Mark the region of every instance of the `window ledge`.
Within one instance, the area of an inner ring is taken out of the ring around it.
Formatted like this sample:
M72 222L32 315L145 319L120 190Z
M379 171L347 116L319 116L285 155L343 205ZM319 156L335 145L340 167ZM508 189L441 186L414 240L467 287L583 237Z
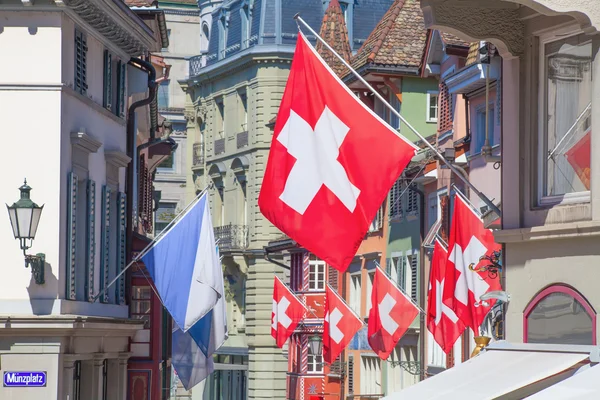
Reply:
M583 222L578 222L564 223L553 225L549 225L537 227L516 229L505 229L494 232L494 237L498 243L518 243L526 241L541 240L550 240L571 238L578 237L585 237L600 236L600 221L587 221Z

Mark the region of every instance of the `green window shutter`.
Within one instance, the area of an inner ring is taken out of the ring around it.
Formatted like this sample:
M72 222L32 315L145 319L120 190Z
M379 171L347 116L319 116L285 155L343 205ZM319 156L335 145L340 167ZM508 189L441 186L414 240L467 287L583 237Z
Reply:
M125 113L126 93L125 88L126 68L127 64L121 61L118 61L117 68L117 101L116 114L121 117L125 117Z
M411 262L411 296L414 301L418 303L418 295L419 281L418 283L419 254L414 252L410 258Z
M75 277L76 257L76 239L77 235L76 228L77 224L76 220L77 212L78 180L77 176L71 172L68 176L68 180L67 184L68 188L67 217L68 224L67 227L67 253L66 276L66 290L65 297L69 300L76 300L76 281Z
M105 109L111 110L112 106L112 56L108 50L104 50L104 64L103 101L103 105Z
M74 88L78 93L86 95L87 91L87 40L85 34L75 29L75 65Z
M117 273L120 274L124 269L126 261L126 194L119 191L117 200L118 208L117 247L118 245L117 254ZM125 277L123 273L120 277L116 286L116 297L118 304L123 305L125 304Z
M401 288L406 292L406 267L407 269L406 262L406 256L402 256L400 257L399 258L399 262L400 261L398 270L399 276L398 282Z
M107 287L109 282L110 248L110 202L111 190L107 186L103 186L102 205L101 247L102 251L101 266L102 275L100 281L101 301L105 303L109 303L109 298L108 291L104 291Z
M94 291L94 278L95 244L95 182L91 180L87 180L87 223L86 246L87 251L86 254L86 278L85 293L87 301L92 301L95 294Z

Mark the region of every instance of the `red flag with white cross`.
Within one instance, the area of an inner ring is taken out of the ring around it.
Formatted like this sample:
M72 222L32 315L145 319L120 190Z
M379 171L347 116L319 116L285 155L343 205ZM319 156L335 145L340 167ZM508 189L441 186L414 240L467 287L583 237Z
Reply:
M329 364L334 362L344 348L346 348L356 333L362 328L363 324L362 320L355 314L338 294L328 284L326 288L324 328L323 337L323 361Z
M427 326L435 340L445 353L448 354L457 340L465 329L465 326L453 310L443 303L442 299L445 285L448 280L446 273L447 260L448 256L447 249L436 239L431 264L428 296L427 319ZM454 278L452 273L449 279Z
M282 348L285 343L292 334L300 321L303 319L304 315L307 310L305 305L301 302L279 278L275 276L274 283L271 333L276 342L278 347Z
M415 318L419 314L419 310L412 302L380 268L376 268L371 299L371 309L369 313L368 330L368 340L369 344L375 353L382 359L387 359L394 349L397 343L406 332Z
M343 272L347 269L377 212L391 187L414 155L417 148L387 124L354 95L326 64L300 32L287 84L278 113L266 170L258 201L260 209L264 216L284 233L333 267Z
M486 272L476 270L486 262L479 261L481 257L500 250L501 246L495 243L492 231L485 228L480 218L460 195L456 195L449 238L448 255L443 296L443 302L455 312L459 319L477 335L486 315L494 304L496 300L486 300L485 304L481 302L480 297L489 291L502 290L498 276L492 277Z

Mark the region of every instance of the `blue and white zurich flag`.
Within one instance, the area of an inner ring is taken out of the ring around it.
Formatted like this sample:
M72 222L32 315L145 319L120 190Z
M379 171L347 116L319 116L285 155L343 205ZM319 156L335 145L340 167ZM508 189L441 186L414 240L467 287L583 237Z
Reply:
M155 244L142 258L147 269L152 278L164 305L172 316L176 324L185 332L189 330L212 310L223 295L223 277L219 259L216 249L210 214L207 194L205 192L200 198ZM202 333L207 337L211 332ZM202 342L200 337L196 342ZM209 326L206 321L205 326Z
M183 332L175 325L172 337L172 364L179 378L185 389L189 390L205 379L214 371L213 354L227 339L226 305L224 297L220 297L215 307L210 312L187 331Z

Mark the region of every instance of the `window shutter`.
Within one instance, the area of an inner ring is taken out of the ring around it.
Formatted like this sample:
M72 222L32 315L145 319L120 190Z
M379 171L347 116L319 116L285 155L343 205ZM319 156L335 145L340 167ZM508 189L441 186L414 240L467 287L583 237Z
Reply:
M452 123L452 113L451 96L445 83L440 82L439 87L439 102L438 125L438 131L441 133L447 132L453 128Z
M418 193L414 190L411 188L412 189L408 189L408 199L407 212L415 214L418 213Z
M95 244L95 182L91 180L87 180L87 223L86 246L87 251L86 254L86 275L87 275L85 288L86 298L87 301L92 301L94 294L94 276Z
M104 50L104 82L103 101L103 105L106 109L111 110L112 106L112 56L108 50Z
M399 281L398 279L399 284L402 289L402 290L406 292L406 267L407 269L406 262L406 256L401 256L400 258L399 256L400 264L398 270L399 268Z
M119 192L117 196L118 211L117 245L118 247L117 252L117 273L120 274L123 270L125 266L126 260L126 197L125 193ZM120 277L116 286L116 297L118 304L123 305L125 304L125 277L123 273Z
M378 211L376 218L377 218L377 229L382 229L383 227L383 223L385 208L385 199Z
M76 257L76 240L77 234L76 230L77 222L76 224L78 187L78 178L72 171L68 176L68 192L67 215L68 222L67 241L66 291L66 298L70 300L76 300L76 281L75 277Z
M330 285L334 290L338 291L338 281L339 277L338 272L334 267L328 266L328 282Z
M121 117L125 117L125 113L126 93L125 88L126 68L127 64L121 61L118 61L117 68L117 86L118 86L116 114Z
M349 356L348 361L348 393L353 395L354 391L354 358L353 356Z
M87 90L87 46L87 42L85 34L77 30L75 32L75 77L74 88L78 93L82 94L86 94Z
M394 184L390 192L390 196L389 215L390 219L398 219L402 217L402 200L400 196L402 192L402 186L401 179L398 179Z
M418 253L414 253L410 258L411 262L411 295L412 299L416 302L418 302Z
M108 291L105 291L108 285L109 281L110 251L110 202L111 190L106 185L103 186L102 205L101 247L102 251L101 265L102 275L100 281L100 289L102 294L101 301L105 303L109 303L109 298Z
M446 195L440 197L441 217L440 237L445 241L448 242L449 236L449 210L450 206L449 201L449 197Z

